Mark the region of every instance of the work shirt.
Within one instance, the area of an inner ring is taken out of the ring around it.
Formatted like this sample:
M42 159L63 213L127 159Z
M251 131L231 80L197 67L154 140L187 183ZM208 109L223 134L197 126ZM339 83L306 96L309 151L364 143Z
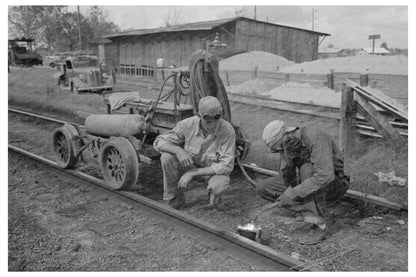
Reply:
M197 115L178 122L175 128L158 136L154 142L153 147L160 152L160 147L167 143L182 147L191 157L194 163L198 167L206 167L210 166L214 171L218 175L224 174L229 175L232 171L234 166L235 148L235 142L236 142L234 129L230 123L221 118L218 120L217 127L214 133L204 136L200 126L200 119Z
M294 187L294 191L299 197L304 198L329 184L334 180L336 175L340 177L344 175L342 154L335 143L329 135L319 129L308 127L302 127L300 130L300 138L302 145L299 151L294 157L289 157L286 152L283 155L285 165L282 165L282 176L287 184ZM313 168L313 172L312 176L304 180L298 185L296 185L296 168L300 168L305 163L311 163Z

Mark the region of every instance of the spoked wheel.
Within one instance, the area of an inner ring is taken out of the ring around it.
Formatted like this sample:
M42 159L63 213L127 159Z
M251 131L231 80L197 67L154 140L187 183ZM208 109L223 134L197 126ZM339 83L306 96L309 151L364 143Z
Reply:
M251 143L248 140L244 139L244 137L241 131L240 127L238 127L234 126L236 133L236 155L239 157L240 161L244 160L248 154L250 146Z
M127 139L119 137L111 141L104 146L101 151L100 159L103 175L106 182L114 189L119 190L126 189L133 185L137 182L139 174L139 161L135 150L131 144Z
M77 158L73 143L75 136L77 132L74 127L73 129L69 128L61 127L54 130L52 144L54 157L56 162L58 166L65 169L68 168L73 168L77 160ZM74 131L75 130L75 134Z

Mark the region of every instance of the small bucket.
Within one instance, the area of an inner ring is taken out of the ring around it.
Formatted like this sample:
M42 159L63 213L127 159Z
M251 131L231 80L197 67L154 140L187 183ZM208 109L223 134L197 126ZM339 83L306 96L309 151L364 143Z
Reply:
M237 226L236 231L237 229L237 234L244 237L257 242L260 242L261 238L262 229L261 228L256 226L252 223L247 224L242 226L241 225Z

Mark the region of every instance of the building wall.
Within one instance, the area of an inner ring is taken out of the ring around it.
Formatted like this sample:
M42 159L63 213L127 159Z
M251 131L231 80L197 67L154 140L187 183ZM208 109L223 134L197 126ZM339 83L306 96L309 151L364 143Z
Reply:
M237 21L236 36L236 44L237 48L252 51L256 50L270 52L288 59L297 63L302 62L316 60L318 55L319 35L314 33L288 27L271 25L266 23L245 20Z
M99 54L108 59L113 59L115 63L116 66L119 66L120 56L119 45L116 43L108 43L104 44L100 44L100 46L104 48L104 53ZM101 56L99 57L101 61Z
M134 40L116 42L120 47L120 65L129 65L137 67L141 67L145 66L150 67L155 67L157 58L162 55L166 67L173 64L177 67L186 66L192 53L200 48L202 38L209 38L213 31L206 31L192 34L184 33L176 33L176 35L168 35L160 34L155 37L147 36L142 36L134 38Z
M201 39L206 39L213 40L216 33L219 33L221 42L227 44L228 47L238 50L253 51L264 51L273 53L279 55L296 62L301 62L315 60L318 58L318 52L319 34L309 32L287 27L277 26L265 23L246 20L236 20L210 30L188 31L149 34L138 36L131 36L123 38L114 38L110 46L106 46L106 57L108 57L107 48L114 53L117 53L116 48L119 52L119 63L121 67L156 67L156 61L160 54L162 56L166 67L173 64L177 67L187 66L192 53L201 48ZM117 60L113 55L113 59Z

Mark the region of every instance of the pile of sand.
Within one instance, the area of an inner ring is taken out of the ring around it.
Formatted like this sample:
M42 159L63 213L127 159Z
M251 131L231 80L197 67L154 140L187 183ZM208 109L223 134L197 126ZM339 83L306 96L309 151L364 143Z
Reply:
M253 80L250 80L238 85L230 86L226 87L226 91L230 93L251 95L252 96L257 96L268 97L273 99L308 104L312 104L331 107L340 107L341 97L341 92L335 92L327 87L321 88L313 88L310 84L304 83L288 82L281 86L276 87L275 85L268 84L258 78Z
M286 67L295 64L294 62L290 61L285 58L268 52L258 51L251 51L253 52L244 53L232 56L226 59L220 61L219 66L221 70L245 70L252 71L256 67L258 67L258 70L267 71L277 71L284 67Z
M253 79L237 85L230 86L226 86L226 91L230 93L242 94L257 95L261 95L261 94L270 90L276 86L274 85L266 84L265 82L259 79Z
M284 85L273 89L267 92L262 93L263 95L274 99L293 102L300 103L317 105L331 107L339 108L341 103L341 92L336 92L326 87L320 88L314 88L310 86L305 86L305 84L300 84L299 83L297 87L293 81L290 85Z
M366 55L364 56L356 56L322 59L310 62L306 62L298 64L290 65L280 69L280 72L291 73L329 74L332 69L337 72L347 72L368 73L393 74L408 75L408 58L402 55L392 56L380 56Z
M278 87L266 83L258 78L253 80L250 80L238 85L230 86L226 86L226 91L229 93L250 95L251 96L259 96L266 97L278 100L299 103L316 105L337 108L339 108L341 104L341 92L336 92L326 87L316 88L307 83L288 82ZM408 107L395 99L388 96L381 92L380 90L374 89L368 86L366 89L381 99L402 110L407 111Z

